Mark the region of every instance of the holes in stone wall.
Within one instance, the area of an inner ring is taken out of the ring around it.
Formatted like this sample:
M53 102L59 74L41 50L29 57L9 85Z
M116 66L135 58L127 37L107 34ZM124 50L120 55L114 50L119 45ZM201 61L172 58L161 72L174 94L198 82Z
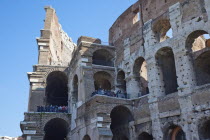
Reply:
M139 90L140 96L145 95L149 93L148 84L147 71L146 62L144 58L140 57L141 58L136 59L134 64L133 71L134 77L140 88Z
M126 93L126 83L124 70L123 72L122 70L118 72L117 77L117 83L116 87L122 92L120 93Z
M44 130L45 134L44 136L44 140L62 140L67 139L68 129L69 128L68 124L65 120L58 118L56 118L51 120L45 125Z
M170 21L167 19L163 19L158 21L154 24L153 29L153 31L155 35L157 42L162 42L168 39L168 38L172 38L173 36L173 31L171 27Z
M56 72L52 72L48 75L47 80L46 92L47 102L48 105L54 105L63 106L63 105L67 106L68 96L68 88L67 83L68 85L68 79L66 74L65 73L58 71L54 71Z
M111 90L112 86L111 85L111 81L113 80L112 76L108 73L103 71L101 71L94 74L94 80L95 90L103 89L106 90Z
M177 88L178 86L177 81L176 70L175 66L174 55L172 49L168 47L165 47L161 49L156 53L156 60L158 68L160 73L157 75L160 75L162 80L163 80L165 89L165 93L168 94L172 93L177 92Z
M127 107L122 106L118 106L116 107L112 110L110 115L111 119L111 125L110 127L113 134L113 136L112 140L128 140L129 136L130 136L129 131L129 122L133 121L134 119L130 111Z
M188 51L188 56L191 60L192 64L194 68L196 78L196 82L198 86L210 83L210 38L209 34L205 31L201 30L199 30L191 33L188 37L186 43L186 48Z

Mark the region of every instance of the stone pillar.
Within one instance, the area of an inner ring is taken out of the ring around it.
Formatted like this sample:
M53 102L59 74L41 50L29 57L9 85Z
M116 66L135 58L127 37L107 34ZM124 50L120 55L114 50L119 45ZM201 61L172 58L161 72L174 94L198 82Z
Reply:
M147 63L148 85L150 93L149 94L149 107L151 116L152 124L152 133L155 140L161 140L163 139L163 135L160 124L159 112L158 103L157 101L159 97L165 94L164 84L160 74L161 74L160 69L157 67L156 62L154 55L154 48L152 48L155 44L157 41L153 32L152 27L152 20L150 20L144 24L144 35L145 43L144 43L146 55L145 58Z
M126 62L127 63L129 61L130 57L130 38L128 38L124 40L124 59Z
M196 82L194 70L192 62L190 57L187 53L187 49L186 51L185 46L186 39L184 38L179 38L179 41L178 39L173 43L175 60L177 77L178 87L179 102L181 111L181 118L182 126L181 126L186 135L186 139L189 140L199 140L198 131L197 127L193 118L194 117L193 112L192 100L190 95L193 91L194 87L196 86ZM179 36L183 31L181 27L181 19L182 17L180 7L180 3L176 3L176 4L170 7L169 10L170 22L172 26L174 37Z
M163 82L160 78L159 74L158 74L159 72L156 66L155 59L153 58L154 59L147 60L147 67L149 71L148 72L148 76L149 86L150 92L148 98L149 96L149 105L151 117L152 123L152 133L155 140L162 140L163 138L163 134L160 125L159 111L158 104L157 99L158 101L158 97L164 95L165 91L163 86ZM156 77L155 79L153 78Z
M127 76L126 81L127 93L129 94L131 99L139 97L140 91L140 86L138 80L137 82L133 75L132 75L128 77Z
M178 51L180 52L176 52L175 58L176 64L177 65L176 68L178 79L178 85L179 85L178 89L179 101L181 112L182 115L181 115L183 127L183 131L184 131L186 135L186 139L190 139L197 140L199 139L197 126L194 118L193 112L192 108L193 110L191 95L193 92L193 90L196 85L196 81L193 67L192 62L191 62L189 57L186 53L188 52L184 51ZM180 44L178 45L182 45L184 44Z
M45 39L37 39L38 48L39 52L38 60L38 64L43 65L48 65L49 50L49 39L43 40Z
M28 111L31 112L36 112L37 110L37 106L45 106L45 101L44 103L45 95L45 88L42 84L42 79L36 77L37 75L37 73L35 72L33 73L28 73L28 75L30 83L30 89L29 93L30 91L28 106Z
M169 15L171 27L173 31L173 36L179 35L178 34L178 33L183 31L181 27L182 21L181 23L182 19L181 10L180 4L179 2L175 4L170 7L169 8Z

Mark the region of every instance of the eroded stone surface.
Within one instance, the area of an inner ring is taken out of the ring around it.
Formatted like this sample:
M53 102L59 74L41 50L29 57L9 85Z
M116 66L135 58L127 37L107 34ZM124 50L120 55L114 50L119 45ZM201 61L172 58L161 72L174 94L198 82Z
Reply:
M37 39L39 50L39 64L34 66L34 71L28 74L30 85L30 94L28 110L21 125L23 136L26 140L48 140L45 135L46 131L45 127L52 119L62 119L63 125L68 124L68 134L65 134L66 139L77 140L120 140L152 139L159 140L181 140L180 136L187 140L199 140L210 139L210 100L209 96L210 86L210 66L209 39L208 35L210 27L210 4L209 0L141 0L130 7L118 18L109 30L109 45L102 45L100 39L82 36L77 40L77 45L73 43L66 33L63 31L53 8L46 7L46 15L45 26L41 33L41 37ZM64 100L68 106L68 113L45 113L36 112L36 106L42 106L49 105L49 92L60 88L54 89L50 85L50 75L54 72L60 72L62 76L57 75L58 79L65 76L68 84L68 99ZM116 92L120 90L124 93L127 92L129 99L125 99L101 95L96 95L92 97L92 93L99 88L102 88Z

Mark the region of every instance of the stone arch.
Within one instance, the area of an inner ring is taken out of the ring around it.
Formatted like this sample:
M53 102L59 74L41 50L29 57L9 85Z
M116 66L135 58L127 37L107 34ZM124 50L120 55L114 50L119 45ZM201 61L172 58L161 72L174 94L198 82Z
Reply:
M134 120L133 116L131 112L127 107L123 106L116 106L116 107L112 109L110 116L111 120L111 124L110 127L113 134L113 140L128 140L129 136L130 138L129 127L129 122L134 121Z
M158 50L155 56L157 65L159 71L158 75L160 75L163 83L164 83L165 93L168 94L175 92L177 92L178 85L177 82L176 68L175 63L173 50L169 47L165 47Z
M83 138L83 140L91 140L90 136L89 135L85 135Z
M171 37L172 36L168 35L168 31L172 32L171 24L170 23L169 19L161 19L157 21L156 21L153 26L153 31L158 42L162 42ZM170 33L171 35L173 34L171 33Z
M46 83L47 82L47 78L49 75L51 73L55 71L57 71L64 72L67 76L68 70L68 68L67 67L63 68L65 67L54 67L50 69L46 72L45 73L43 77L43 82Z
M186 42L186 46L185 46L188 52L187 54L192 63L192 64L196 79L196 82L198 86L210 83L210 37L208 33L206 31L202 30L197 30L188 35Z
M147 73L147 69L146 64L147 66L145 59L142 57L140 57L136 59L134 63L133 70L133 75L136 82L137 80L139 87L138 85L138 89L140 86L139 92L141 96L144 95L148 94L149 93L148 82Z
M117 76L117 85L116 86L119 91L121 91L121 93L126 93L126 86L125 73L123 70L119 70L121 71L118 71Z
M198 30L191 32L187 37L186 42L186 46L185 46L188 51L191 52L199 51L200 50L207 47L210 47L209 36L208 32L207 32L203 30Z
M165 133L164 138L164 140L186 140L186 136L184 132L180 126L175 125L171 125L167 130Z
M92 63L96 65L110 66L114 66L114 57L108 50L104 49L100 49L96 50L93 54L92 59Z
M67 106L68 104L68 79L67 75L63 72L59 71L52 71L48 76L46 82L47 84L45 92L46 98L46 104L49 105L54 105L63 106L63 105Z
M72 90L73 88L72 93L72 100L73 104L77 103L78 101L78 90L79 80L77 75L74 75L74 77L72 83Z
M68 130L69 132L69 127L68 123L64 120L59 118L54 118L47 122L44 128L45 135L44 136L44 140L54 140L63 139L67 138Z
M153 140L152 134L151 136L150 134L146 132L142 132L138 137L138 140Z
M201 124L201 125L198 130L199 130L199 136L201 140L206 140L210 139L210 119L205 121Z
M107 90L111 90L112 88L111 82L113 79L111 75L107 72L103 71L100 71L95 73L93 79L94 77L94 80L95 90L102 89Z

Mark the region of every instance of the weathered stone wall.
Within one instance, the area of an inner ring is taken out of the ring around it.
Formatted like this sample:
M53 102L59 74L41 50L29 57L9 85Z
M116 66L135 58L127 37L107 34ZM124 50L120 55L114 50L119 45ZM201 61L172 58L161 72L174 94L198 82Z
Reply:
M76 46L64 31L59 23L56 13L54 9L50 7L45 7L46 13L45 23L44 28L45 29L41 30L41 37L37 39L38 44L39 48L39 64L46 65L60 65L67 66L70 61L72 57L72 53L74 49Z
M81 140L87 135L94 140L107 140L116 139L124 134L130 140L140 139L144 136L157 140L166 140L170 139L174 129L183 131L186 140L200 140L207 139L204 130L208 127L210 118L209 91L209 84L208 80L202 78L198 79L199 74L205 76L201 71L197 71L195 65L200 55L204 53L209 53L208 40L203 40L201 35L210 33L210 4L209 0L142 0L129 7L116 21L110 29L109 41L110 45L102 45L100 39L82 36L78 39L77 46L72 53L72 59L68 68L64 67L34 66L34 73L29 73L29 77L31 84L31 90L29 102L30 111L34 111L36 105L44 105L44 94L46 78L50 71L60 70L68 73L69 101L69 111L72 115L67 117L71 125L68 139ZM111 90L118 90L118 84L117 77L119 71L125 74L124 79L121 80L126 83L126 91L131 98L127 99L98 95L91 97L92 92L95 90L94 77L97 72L105 73L97 78L107 78L111 84ZM107 66L94 64L93 55L97 50L103 50L106 55L113 56L114 65ZM45 62L45 55L48 51L42 51L40 54L40 64ZM27 121L31 119L39 122L40 116L34 118L26 114ZM51 43L41 39L41 43L45 42L44 50ZM116 116L125 120L122 124L117 121ZM171 29L172 35L169 37L166 33ZM50 32L44 31L43 36L48 36ZM49 15L53 14L53 10L48 8ZM57 38L58 32L54 32L53 38ZM55 45L59 44L60 40L56 40ZM66 57L69 52L61 55ZM52 18L57 22L57 17ZM144 81L138 80L144 77ZM112 115L114 110L116 117ZM115 127L112 125L118 125L119 128ZM143 87L146 92L142 92ZM46 25L49 21L50 20L46 20ZM59 25L53 23L56 27ZM121 115L124 110L125 114ZM198 41L193 43L196 39ZM116 115L119 110L118 116Z
M23 135L25 138L26 139L30 139L34 140L36 139L43 140L45 132L44 130L46 125L50 120L55 119L61 119L67 122L70 127L70 122L69 118L72 116L70 114L58 113L54 113L36 112L28 112L26 113L25 114L24 121L21 122L21 130L23 131ZM32 135L27 136L29 132ZM33 131L33 135L32 133Z

